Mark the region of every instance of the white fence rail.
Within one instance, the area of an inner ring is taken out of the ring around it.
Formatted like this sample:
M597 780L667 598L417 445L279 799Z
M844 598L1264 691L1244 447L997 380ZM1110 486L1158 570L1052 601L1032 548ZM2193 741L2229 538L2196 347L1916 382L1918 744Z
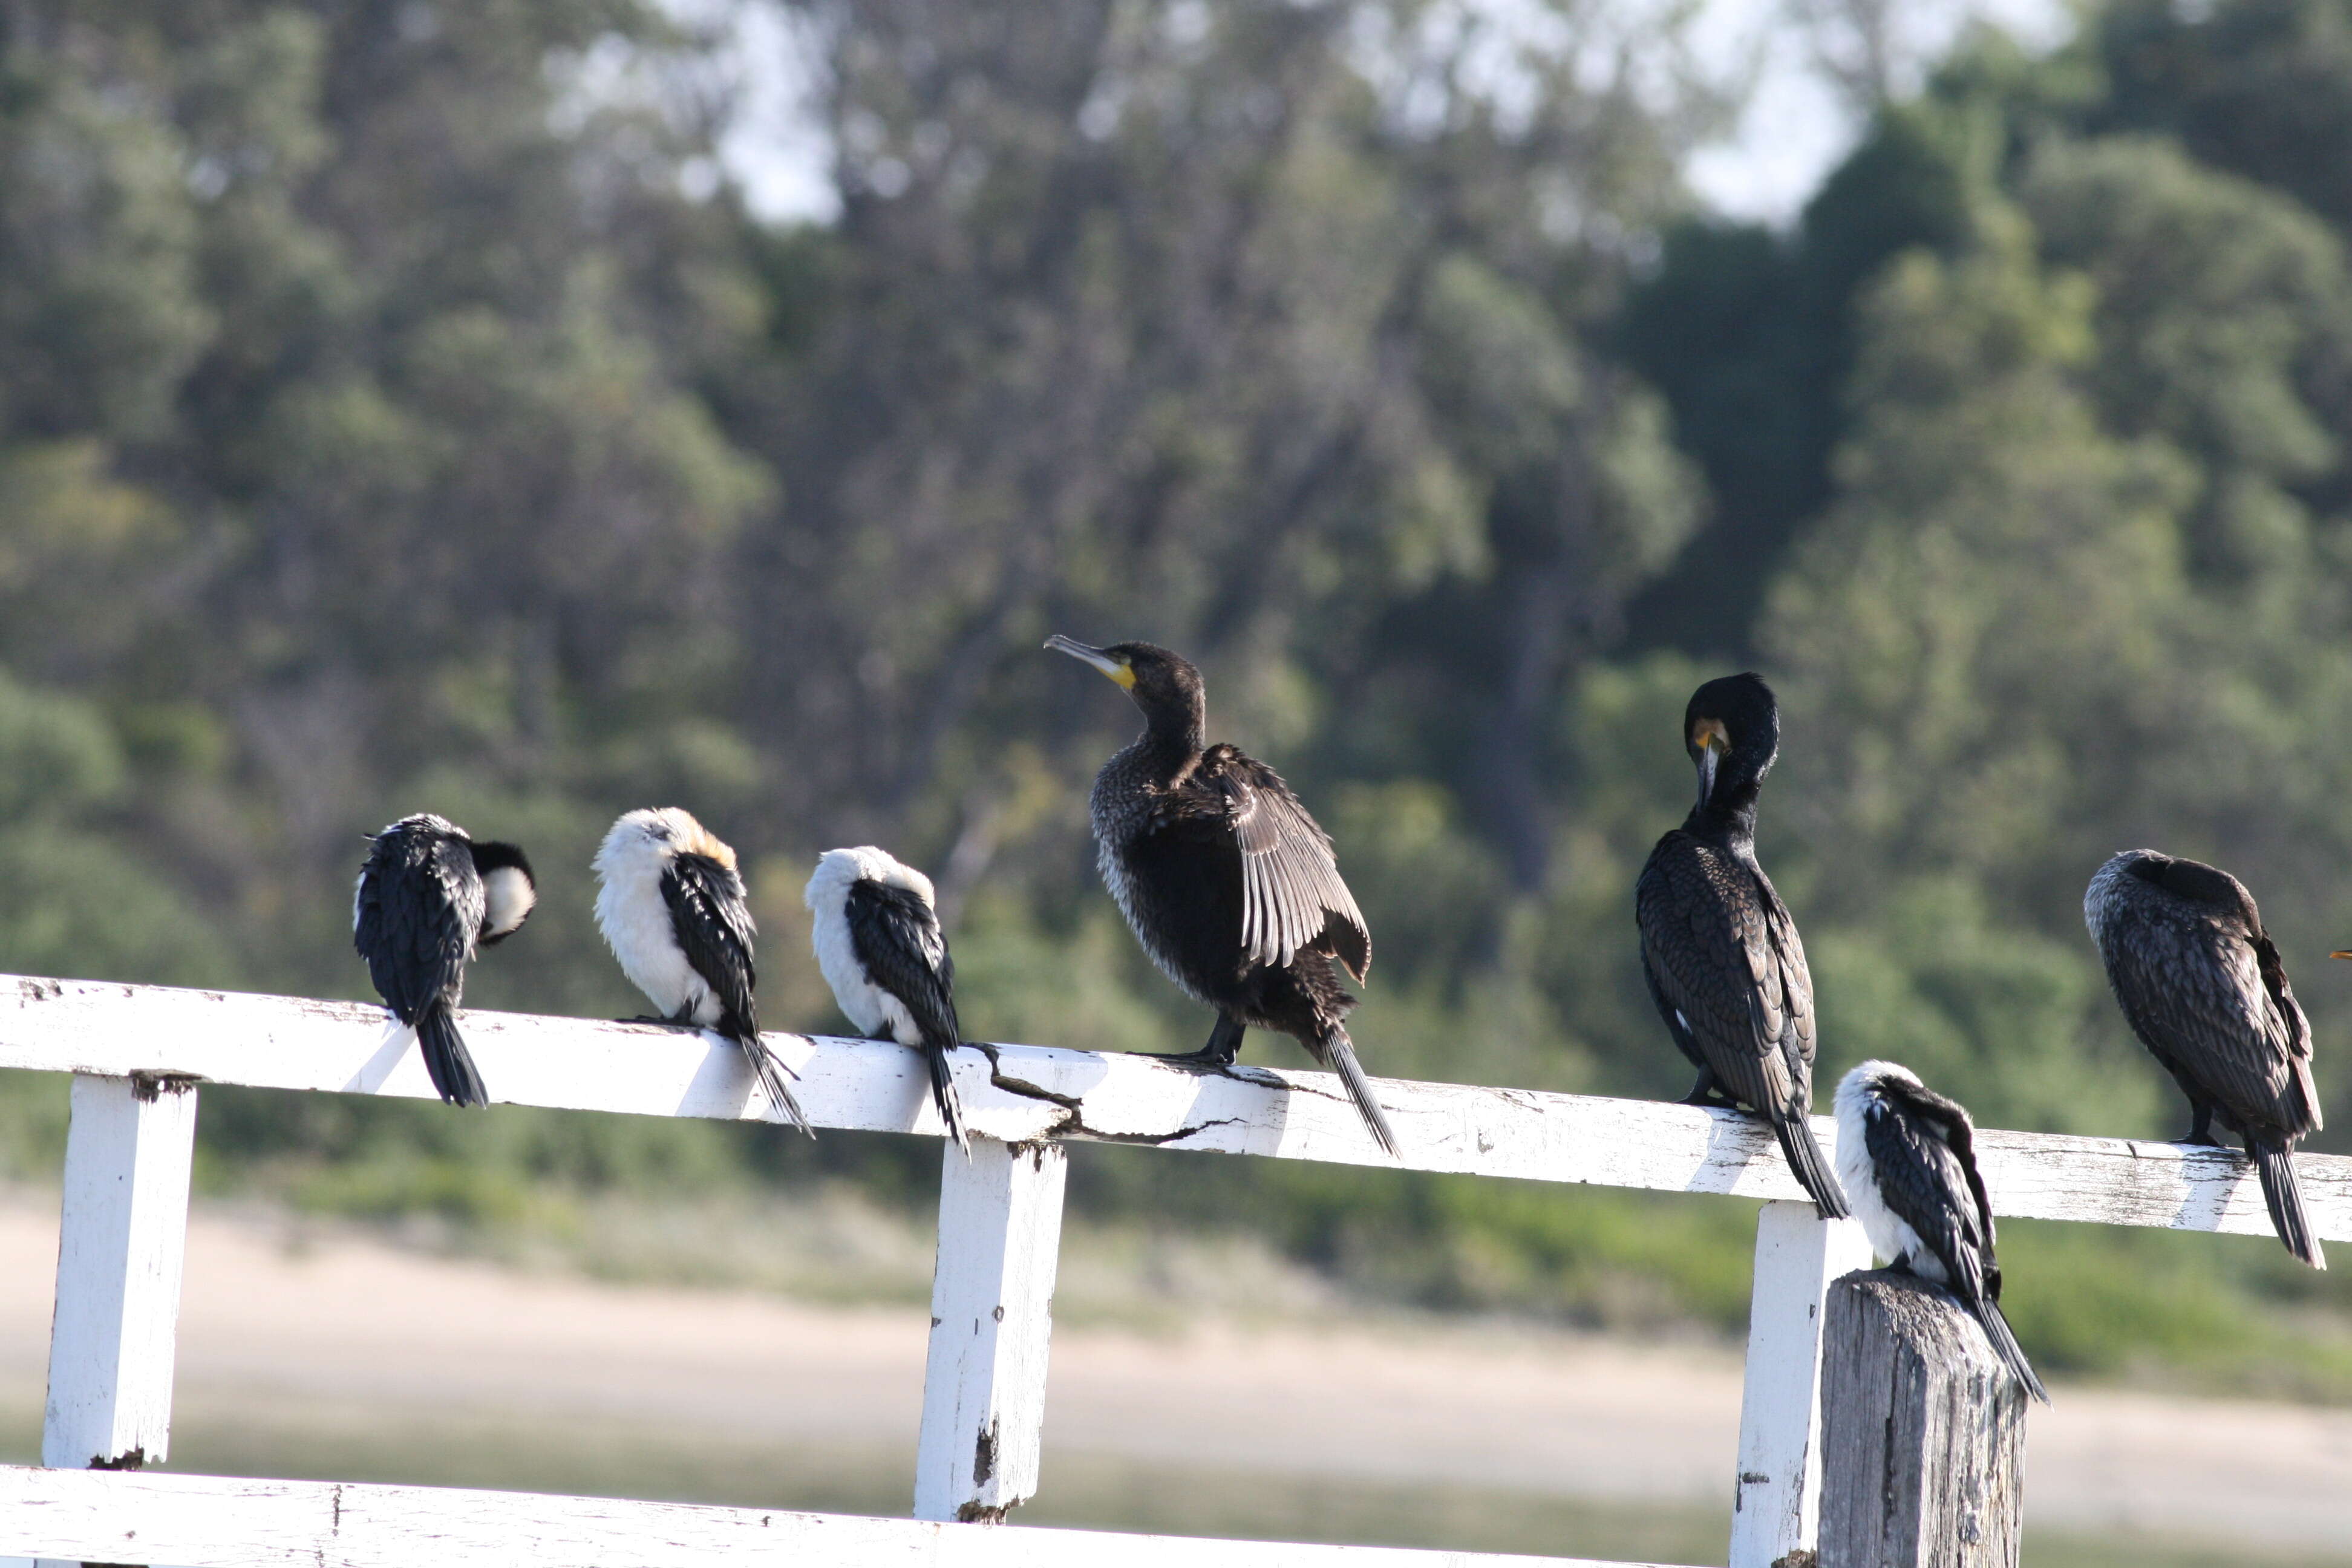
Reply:
M1727 1112L1669 1104L1393 1080L1380 1085L1404 1157L1389 1162L1329 1076L1244 1068L1200 1076L1139 1058L1001 1045L964 1050L956 1064L973 1156L945 1145L938 1263L913 1521L491 1493L133 1474L164 1453L194 1109L202 1082L431 1098L421 1061L386 1031L381 1008L341 1003L0 975L0 1067L74 1073L43 1469L0 1468L0 1555L242 1568L245 1564L704 1563L740 1554L803 1563L1037 1563L1199 1560L1201 1543L945 1521L995 1521L1035 1490L1066 1142L1087 1141L1762 1198L1733 1522L1731 1568L1763 1568L1815 1543L1821 1301L1829 1280L1868 1261L1857 1226L1818 1220L1760 1124ZM639 1114L745 1118L754 1083L737 1049L712 1037L600 1021L469 1012L467 1042L495 1097L509 1103ZM2270 1227L2252 1167L2236 1153L2164 1143L1983 1131L1976 1147L2000 1215L2258 1234ZM817 1127L941 1135L919 1059L894 1044L772 1034L768 1040L803 1075L798 1095ZM1223 1542L1219 1563L1396 1564L1474 1561L1469 1555ZM2303 1155L2297 1164L2315 1234L2352 1242L2352 1160ZM1833 1148L1834 1124L1815 1120L1825 1150Z

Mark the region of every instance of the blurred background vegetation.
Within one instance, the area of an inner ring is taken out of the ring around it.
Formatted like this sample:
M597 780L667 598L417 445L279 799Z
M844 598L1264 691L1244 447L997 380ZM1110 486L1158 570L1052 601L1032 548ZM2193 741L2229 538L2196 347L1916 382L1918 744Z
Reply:
M1215 730L1278 763L1328 823L1379 943L1358 1037L1378 1073L1655 1097L1686 1086L1637 977L1631 878L1690 793L1676 719L1698 679L1752 665L1782 693L1786 756L1766 795L1763 854L1806 930L1824 1014L1822 1082L1866 1054L1902 1058L1996 1126L2141 1135L2178 1131L2175 1099L2114 1014L2079 919L2080 889L2107 853L2142 842L2228 865L2255 889L2315 1020L2336 1151L2352 1150L2352 975L2324 962L2352 933L2352 0L2111 0L2051 54L1970 30L1912 93L1861 71L1868 132L1785 228L1710 216L1681 171L1736 106L1687 57L1689 6L1072 0L769 5L805 70L839 210L821 223L755 216L723 155L744 86L730 15L614 0L11 0L0 8L0 968L365 997L346 931L362 833L425 807L530 848L545 899L529 931L477 970L474 1005L612 1016L638 1008L593 935L587 857L620 809L684 804L744 850L762 930L769 1026L835 1026L806 950L800 884L823 847L877 840L936 875L975 1034L1100 1049L1189 1047L1208 1025L1140 960L1094 878L1083 806L1093 768L1135 728L1118 693L1036 647L1045 632L1166 642L1205 668ZM1745 1317L1748 1205L1087 1149L1073 1196L1093 1224L1254 1237L1368 1300L1651 1329L1735 1329ZM628 1200L793 1205L825 1188L919 1217L939 1156L929 1142L603 1118L207 1090L203 1179L327 1210L562 1234ZM2021 1334L2049 1369L2352 1396L2352 1288L2295 1269L2273 1242L2017 1225L2005 1245ZM63 1137L62 1083L0 1085L0 1162L47 1180Z

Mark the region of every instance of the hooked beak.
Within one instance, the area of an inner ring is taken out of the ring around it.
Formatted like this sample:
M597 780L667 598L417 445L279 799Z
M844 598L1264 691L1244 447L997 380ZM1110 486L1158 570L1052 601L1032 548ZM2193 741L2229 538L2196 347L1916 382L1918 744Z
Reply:
M1697 804L1703 809L1711 798L1721 753L1712 743L1702 747L1696 764L1698 784Z
M1132 689L1136 678L1128 665L1098 649L1059 634L1054 634L1043 645L1045 648L1062 652L1088 664L1125 689Z

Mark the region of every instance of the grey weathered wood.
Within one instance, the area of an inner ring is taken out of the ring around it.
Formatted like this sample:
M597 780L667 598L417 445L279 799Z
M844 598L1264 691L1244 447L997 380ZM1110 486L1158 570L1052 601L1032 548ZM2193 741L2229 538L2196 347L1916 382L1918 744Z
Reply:
M1850 1274L1832 1285L1827 1303L1822 1381L1823 1477L1820 1531L1820 1568L2016 1568L2021 1547L2026 1391L1999 1358L1977 1321L1948 1291L1906 1274L1883 1270Z

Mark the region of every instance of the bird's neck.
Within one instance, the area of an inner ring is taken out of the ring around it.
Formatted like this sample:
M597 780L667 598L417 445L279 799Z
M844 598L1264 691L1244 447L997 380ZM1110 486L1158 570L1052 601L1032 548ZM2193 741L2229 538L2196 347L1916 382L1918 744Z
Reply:
M1727 778L1718 781L1718 787L1708 800L1695 807L1686 819L1684 829L1696 837L1752 852L1757 824L1760 781L1754 779L1735 780Z
M1204 750L1205 712L1197 705L1188 710L1158 710L1147 714L1147 727L1132 748L1158 772L1171 777L1188 769Z

